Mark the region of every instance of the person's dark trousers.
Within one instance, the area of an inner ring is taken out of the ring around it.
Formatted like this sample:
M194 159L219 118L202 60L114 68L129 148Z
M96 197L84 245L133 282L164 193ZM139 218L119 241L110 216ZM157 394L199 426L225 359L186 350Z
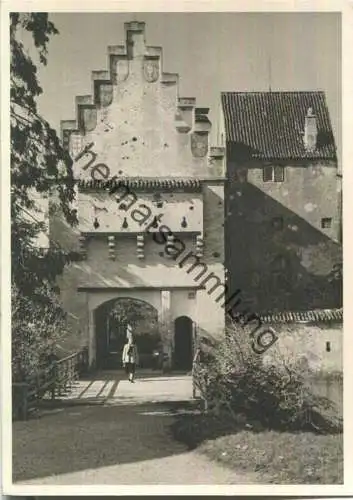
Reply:
M125 368L125 369L130 381L132 381L134 380L135 372L135 363L126 363Z
M153 357L153 370L155 371L159 369L159 354L154 354Z

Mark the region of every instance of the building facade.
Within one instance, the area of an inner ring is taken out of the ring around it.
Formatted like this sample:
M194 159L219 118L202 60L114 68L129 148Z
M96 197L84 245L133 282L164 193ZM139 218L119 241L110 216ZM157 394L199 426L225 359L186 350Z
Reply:
M222 93L219 142L226 147L227 163L226 205L225 213L226 265L229 275L229 285L232 290L242 290L244 305L253 312L262 313L277 311L302 311L320 308L334 308L342 306L341 284L333 278L335 267L341 262L340 213L341 184L338 175L335 143L324 93L318 92L234 92Z
M64 307L69 314L71 337L67 341L70 349L88 345L90 365L105 368L119 363L120 351L125 340L127 323L132 323L145 365L149 366L152 349L162 348L165 368L191 368L194 341L197 335L219 336L224 334L224 311L219 301L224 294L224 161L222 148L212 148L209 144L210 123L207 108L198 108L194 98L183 98L178 95L178 74L164 73L162 65L162 48L145 45L145 23L135 21L125 24L126 44L108 47L108 71L92 71L93 95L76 97L76 119L62 121L62 138L73 159L77 190L76 206L79 223L75 228L67 226L60 213L52 214L50 221L50 237L78 256L76 261L67 266L58 282Z

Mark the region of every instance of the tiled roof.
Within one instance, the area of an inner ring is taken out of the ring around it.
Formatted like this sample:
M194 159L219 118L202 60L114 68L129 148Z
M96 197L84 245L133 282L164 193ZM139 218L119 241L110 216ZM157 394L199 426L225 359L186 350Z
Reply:
M108 189L114 186L128 187L134 189L153 189L157 188L164 189L192 189L190 190L200 189L201 183L199 179L191 178L121 178L121 177L113 181L95 180L87 180L83 179L78 181L78 187L93 189L99 188L103 189L106 188Z
M264 159L336 159L334 139L324 92L320 91L284 92L276 91L274 92L222 92L221 97L224 116L227 142L236 146L251 158ZM305 119L308 108L312 108L313 113L317 118L317 148L313 153L305 150L303 138Z
M282 323L306 323L329 322L343 322L343 309L320 309L318 310L305 311L295 312L286 312L263 314L259 315L262 322L267 324Z

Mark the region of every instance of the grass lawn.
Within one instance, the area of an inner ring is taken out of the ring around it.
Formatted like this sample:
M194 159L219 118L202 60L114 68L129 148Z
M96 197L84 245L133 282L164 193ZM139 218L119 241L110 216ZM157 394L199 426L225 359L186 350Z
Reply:
M262 483L285 484L343 484L343 434L320 435L309 432L284 432L247 428L244 424L235 426L205 415L196 414L181 416L174 424L172 431L175 438L186 443L189 447L207 455L211 458L219 461L236 470L258 473Z

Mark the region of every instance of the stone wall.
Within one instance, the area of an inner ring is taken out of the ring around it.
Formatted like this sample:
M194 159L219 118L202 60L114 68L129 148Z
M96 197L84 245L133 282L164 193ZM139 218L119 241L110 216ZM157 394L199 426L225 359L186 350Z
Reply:
M334 265L342 259L341 246L338 241L339 227L338 196L335 164L285 164L284 182L263 182L262 163L250 163L242 165L229 164L229 180L226 189L226 259L233 289L241 288L252 302L252 307L258 312L272 310L301 310L319 308L340 307L342 299L339 284L330 282L330 274ZM332 217L332 227L327 229L321 228L321 218Z
M313 373L331 375L343 372L343 328L342 324L324 324L298 324L275 324L271 325L278 335L278 341L263 355L264 363L280 363L284 361L291 364L302 363L310 369Z
M333 409L337 416L343 417L343 324L318 324L309 325L297 324L285 325L275 324L271 325L278 334L278 340L263 356L264 364L274 364L283 365L284 362L302 372L305 377L306 384L314 394L327 398L335 405Z

